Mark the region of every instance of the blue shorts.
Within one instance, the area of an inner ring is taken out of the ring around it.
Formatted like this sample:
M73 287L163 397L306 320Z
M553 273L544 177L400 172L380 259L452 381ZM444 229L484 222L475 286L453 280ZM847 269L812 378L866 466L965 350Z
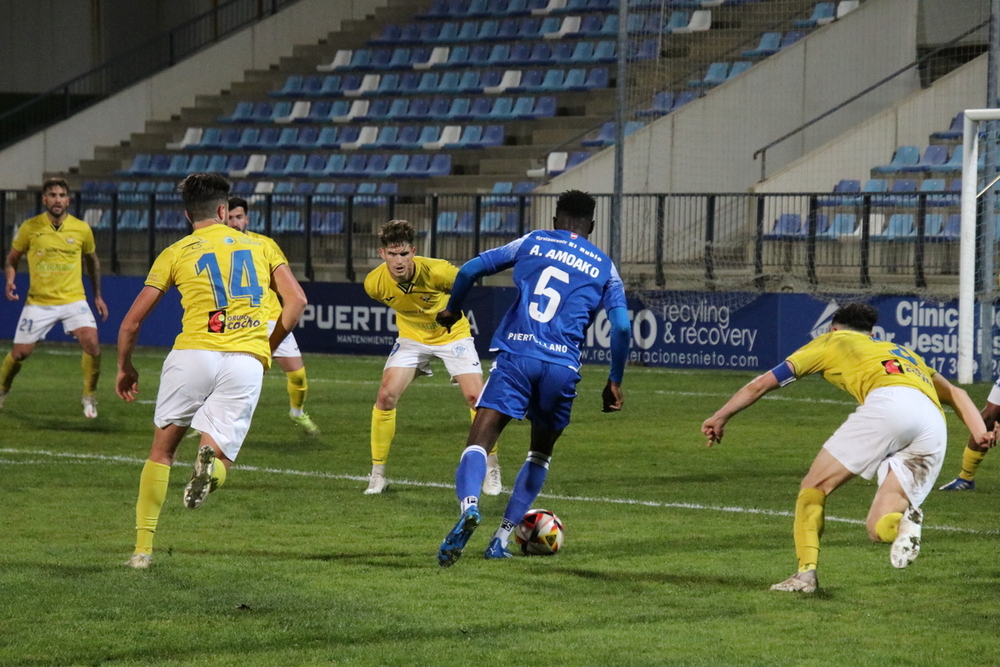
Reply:
M576 394L575 388L581 377L577 371L568 367L506 352L500 352L493 365L490 376L481 394L477 407L489 408L519 420L527 416L533 425L554 431L564 429L569 423L572 404Z

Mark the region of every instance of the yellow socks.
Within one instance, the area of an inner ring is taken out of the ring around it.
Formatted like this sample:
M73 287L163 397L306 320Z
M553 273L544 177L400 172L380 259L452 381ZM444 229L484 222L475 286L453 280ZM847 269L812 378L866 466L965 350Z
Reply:
M216 459L213 469L212 480L210 486L210 492L212 492L223 486L227 478L227 468L220 460Z
M81 367L83 371L83 384L84 388L83 393L86 396L92 396L96 393L98 381L100 374L100 362L101 358L100 354L93 356L83 353L81 361Z
M476 410L475 408L470 408L470 422L475 420Z
M170 466L147 460L141 474L138 499L136 506L136 529L137 533L135 553L151 554L153 538L162 506L166 496L170 472Z
M23 362L14 360L12 354L8 353L0 366L0 390L5 392L9 391L14 378L20 370Z
M959 478L969 481L973 481L977 472L979 466L985 457L988 450L980 452L966 447L963 453L962 468L959 474Z
M396 410L380 410L373 406L371 424L371 448L373 465L382 465L386 464L390 447L395 434L396 418Z
M299 411L296 416L300 415L303 409L307 393L308 387L306 372L304 367L300 369L286 373L287 384L286 385L292 411Z
M876 534L882 542L889 543L894 542L898 534L898 529L900 521L902 517L902 513L895 512L887 514L881 517L877 522L875 528Z
M797 499L793 531L796 554L799 565L799 572L803 572L816 569L820 547L819 542L824 528L824 508L826 496L821 490L814 488L801 489Z

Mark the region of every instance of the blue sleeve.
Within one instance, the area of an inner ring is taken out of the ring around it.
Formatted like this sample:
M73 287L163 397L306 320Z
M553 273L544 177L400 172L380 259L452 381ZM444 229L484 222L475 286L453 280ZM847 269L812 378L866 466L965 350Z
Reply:
M447 307L447 309L453 312L460 312L462 308L462 304L473 284L482 277L491 273L486 264L480 257L476 257L463 265L456 276L451 291L451 295Z
M783 361L771 370L778 381L780 386L784 386L796 380L797 379L788 362L787 361Z
M517 257L517 253L520 247L530 234L515 240L505 245L482 252L477 258L483 261L487 269L489 275L502 271L513 266Z
M620 384L623 378L624 368L628 355L631 338L631 328L626 307L613 307L607 314L611 327L611 368L609 374L610 381Z
M622 280L619 275L616 268L612 264L610 277L605 286L602 301L605 310L609 313L614 309L619 307L627 309L627 301Z

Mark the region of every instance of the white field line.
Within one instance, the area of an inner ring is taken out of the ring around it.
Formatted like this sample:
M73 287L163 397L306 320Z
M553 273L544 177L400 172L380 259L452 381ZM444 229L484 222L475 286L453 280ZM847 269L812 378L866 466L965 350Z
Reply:
M622 498L575 496L541 493L539 498L567 501L629 505L655 508L691 510L758 515L787 518L794 518L793 512L734 506L720 506L691 503L663 502ZM122 456L0 448L0 454L56 458L69 463L99 463L106 462L135 465L143 465L146 459ZM360 482L367 481L367 476L342 474L317 471L286 469L241 465L233 465L234 469L241 471ZM454 489L452 484L391 478L391 484L427 488ZM1000 531L985 531L952 526L940 526L925 524L925 528L961 533L980 535L1000 535ZM49 460L36 458L23 461L0 459L0 465L45 465ZM864 520L826 516L825 521L859 525L864 525ZM176 462L177 466L190 467L188 463Z

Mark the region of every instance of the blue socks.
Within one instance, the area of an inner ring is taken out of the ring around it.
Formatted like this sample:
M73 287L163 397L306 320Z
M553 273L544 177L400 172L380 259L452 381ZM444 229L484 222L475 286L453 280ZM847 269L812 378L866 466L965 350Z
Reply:
M514 525L518 524L534 502L544 486L551 457L537 452L529 451L526 461L519 472L514 485L512 495L504 514L504 519Z
M487 469L487 454L484 448L478 445L470 445L464 450L455 474L456 493L463 513L469 506L477 504Z

